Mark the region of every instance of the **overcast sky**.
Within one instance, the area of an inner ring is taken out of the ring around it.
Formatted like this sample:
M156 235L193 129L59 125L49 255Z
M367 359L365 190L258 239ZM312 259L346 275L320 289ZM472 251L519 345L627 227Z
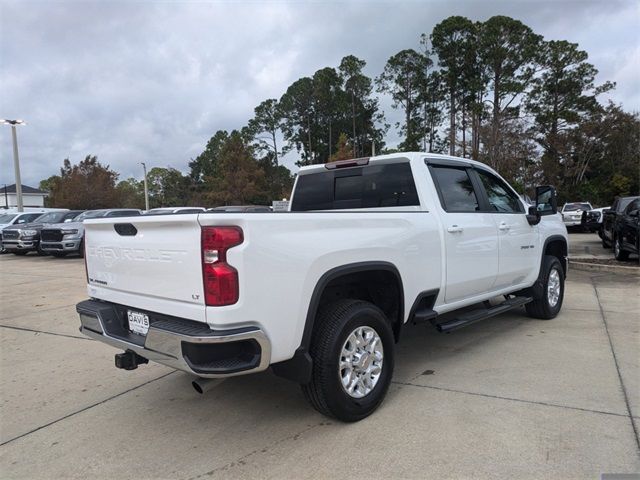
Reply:
M40 180L57 173L64 157L76 162L91 153L120 173L122 178L143 176L139 162L145 161L148 166L171 166L186 172L188 161L200 153L215 130L241 128L252 115L253 108L265 98L279 98L289 84L326 66L336 67L343 56L353 54L367 61L366 73L375 78L388 58L403 48L418 48L419 36L450 15L464 15L474 20L484 20L499 13L517 18L548 39L564 39L579 43L599 70L599 81L617 81L617 89L609 96L628 110L640 110L640 2L617 0L492 1L488 0L383 2L379 1L197 1L102 1L0 1L0 118L23 119L29 123L18 131L23 184L37 186ZM0 128L0 185L14 183L10 128ZM384 101L388 121L397 117ZM387 137L391 145L398 139L393 128ZM290 154L285 163L292 169L296 158Z

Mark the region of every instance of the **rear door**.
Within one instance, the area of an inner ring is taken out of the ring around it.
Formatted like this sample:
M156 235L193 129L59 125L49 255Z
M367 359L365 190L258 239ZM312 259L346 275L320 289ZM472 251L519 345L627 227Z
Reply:
M440 202L440 214L443 221L446 262L445 303L451 303L491 291L498 273L498 241L497 228L491 213L483 212L480 205L479 185L470 177L471 169L463 166L434 163L429 160L429 169L437 190Z
M540 255L539 236L538 226L530 226L527 220L524 206L515 192L501 179L489 171L477 167L473 173L478 176L481 185L485 204L497 227L499 244L499 262L498 273L494 287L498 289L522 283L534 274L537 275Z

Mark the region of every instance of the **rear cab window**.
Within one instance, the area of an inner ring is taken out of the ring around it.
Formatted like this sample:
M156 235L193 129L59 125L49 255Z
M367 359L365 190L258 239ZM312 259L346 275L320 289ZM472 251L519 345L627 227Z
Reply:
M299 211L354 209L408 206L416 206L420 205L410 165L408 162L398 163L375 164L359 167L351 167L304 174L298 177L290 211Z
M431 167L432 176L435 182L442 206L445 211L458 213L467 212L476 212L480 210L478 199L473 184L466 168L461 168L435 165Z

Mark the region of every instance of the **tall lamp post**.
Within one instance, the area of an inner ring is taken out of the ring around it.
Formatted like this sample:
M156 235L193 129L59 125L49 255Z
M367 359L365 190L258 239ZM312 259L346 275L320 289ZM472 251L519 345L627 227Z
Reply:
M144 162L140 162L143 167L144 177L144 186L145 206L145 210L148 211L149 209L148 187L147 182L147 176L146 165Z
M15 120L1 119L0 123L10 125L12 130L13 149L15 176L16 187L17 209L20 213L24 211L23 204L22 188L21 181L19 161L16 126L19 125L26 125L26 122L19 120Z

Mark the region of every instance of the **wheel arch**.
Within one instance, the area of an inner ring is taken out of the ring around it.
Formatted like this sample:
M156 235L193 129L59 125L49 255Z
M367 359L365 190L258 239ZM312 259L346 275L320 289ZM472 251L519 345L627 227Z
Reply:
M552 235L546 239L543 245L541 258L540 261L540 268L538 278L539 279L542 272L544 261L544 256L547 255L555 256L560 262L562 266L564 276L566 277L568 270L567 260L568 254L568 246L567 239L561 235Z
M335 298L355 298L369 301L383 310L391 322L394 335L397 341L404 319L404 290L401 276L396 266L389 262L379 261L360 262L338 266L327 271L318 279L311 295L305 321L301 342L292 359L272 365L273 372L278 375L303 384L310 382L312 367L312 360L308 353L318 311L322 304ZM386 282L384 292L376 292L376 285L380 284Z

